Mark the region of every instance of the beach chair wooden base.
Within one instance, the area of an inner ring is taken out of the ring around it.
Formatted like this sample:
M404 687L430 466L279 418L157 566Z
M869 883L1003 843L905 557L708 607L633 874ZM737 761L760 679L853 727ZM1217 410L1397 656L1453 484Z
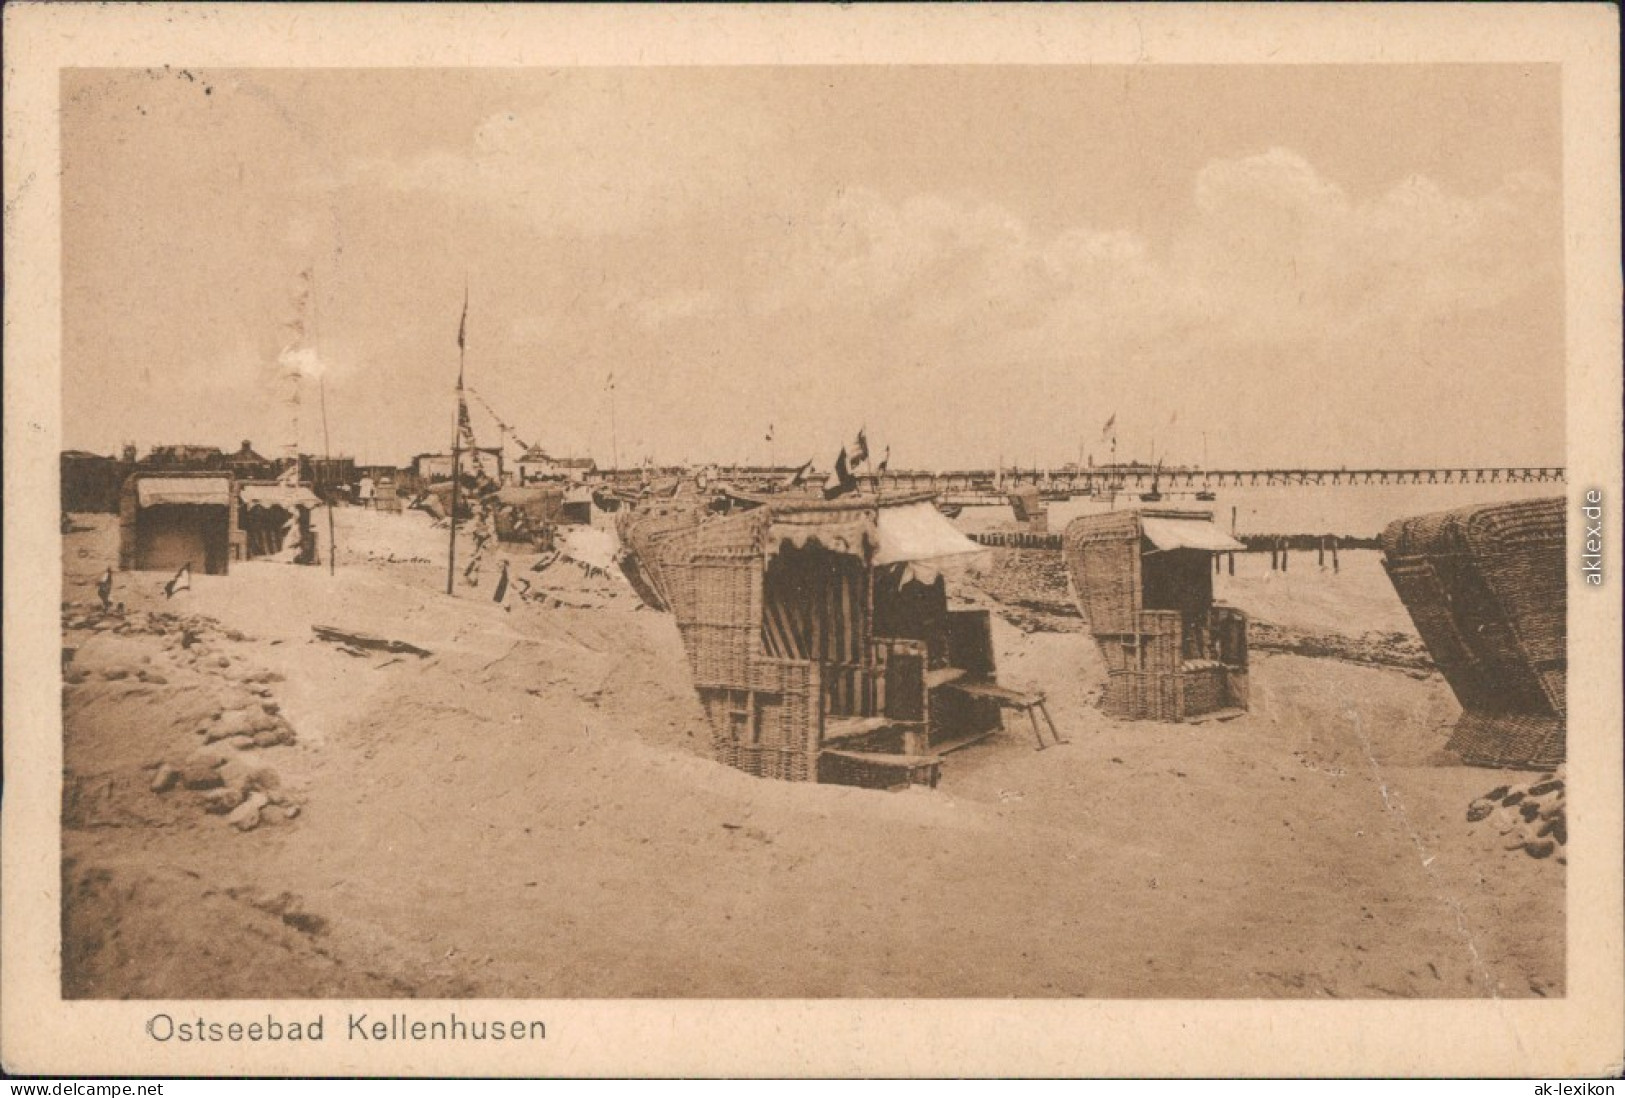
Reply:
M912 785L923 785L934 789L939 782L941 759L935 755L907 755L826 748L822 753L821 768L836 783L881 788L900 788Z

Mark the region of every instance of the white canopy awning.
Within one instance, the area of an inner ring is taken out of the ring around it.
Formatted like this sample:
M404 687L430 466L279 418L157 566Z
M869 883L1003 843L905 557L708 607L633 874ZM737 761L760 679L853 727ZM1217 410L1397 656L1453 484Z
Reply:
M936 560L984 552L985 548L963 535L928 500L902 506L880 508L877 517L879 547L872 563L880 565Z
M240 500L243 505L251 509L261 507L280 507L291 512L297 508L320 506L321 501L314 493L304 486L278 484L245 484L240 487Z
M1144 517L1142 521L1142 533L1158 550L1192 549L1217 552L1228 551L1244 551L1246 546L1225 533L1207 519L1163 518Z
M154 477L137 480L137 503L142 508L163 505L229 505L231 492L230 479L223 477Z

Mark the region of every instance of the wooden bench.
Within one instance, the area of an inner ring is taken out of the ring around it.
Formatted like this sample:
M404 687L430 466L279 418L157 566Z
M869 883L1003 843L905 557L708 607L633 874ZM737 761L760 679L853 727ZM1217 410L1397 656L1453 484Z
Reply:
M1030 719L1039 751L1046 747L1037 715L1042 714L1055 744L1063 744L1068 742L1060 736L1047 710L1045 694L1018 691L991 681L978 680L968 681L960 679L947 684L947 688L970 697L994 701L1001 707L1025 712Z
M825 718L824 733L824 742L828 744L866 736L887 728L892 722L884 716L850 717Z

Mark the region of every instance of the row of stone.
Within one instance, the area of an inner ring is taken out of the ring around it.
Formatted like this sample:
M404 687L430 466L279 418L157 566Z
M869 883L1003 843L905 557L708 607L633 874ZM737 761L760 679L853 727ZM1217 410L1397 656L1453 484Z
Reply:
M1506 850L1520 850L1531 857L1543 859L1555 856L1557 862L1566 864L1566 785L1564 767L1519 784L1502 784L1471 802L1465 815L1471 824L1489 820L1506 840Z
M240 831L251 831L263 823L293 820L299 816L302 806L282 789L280 775L272 767L248 765L242 756L233 757L209 748L200 748L176 765L162 760L153 765L152 791L160 795L182 790L196 792L198 806L206 813L226 816L228 824Z

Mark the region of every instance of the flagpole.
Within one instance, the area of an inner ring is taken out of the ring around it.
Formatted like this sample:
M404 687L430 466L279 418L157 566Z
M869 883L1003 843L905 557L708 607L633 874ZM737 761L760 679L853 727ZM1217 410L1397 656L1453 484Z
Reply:
M447 585L446 593L452 596L454 588L456 548L457 514L460 502L460 446L464 399L465 331L468 300L468 291L465 279L465 302L458 335L459 355L459 371L457 385L457 406L454 416L454 437L452 451L453 460L451 504L449 519L449 539Z
M335 574L336 564L336 541L332 502L333 480L334 481L328 426L328 422L325 395L325 376L320 376L319 381L319 389L324 438L324 462L327 468L329 482L326 507L329 527L329 552L330 576Z
M615 387L613 372L611 372L609 379L610 409L612 433L612 466L611 483L615 483L619 465L618 458L618 435L616 422Z
M325 365L319 362L319 350L317 350L318 364L319 399L324 439L324 461L328 479L326 499L326 507L329 529L329 550L330 576L335 574L336 562L336 541L332 503L333 481L333 472L325 395ZM310 267L310 301L312 324L312 344L319 348L319 296L315 287L314 267Z

